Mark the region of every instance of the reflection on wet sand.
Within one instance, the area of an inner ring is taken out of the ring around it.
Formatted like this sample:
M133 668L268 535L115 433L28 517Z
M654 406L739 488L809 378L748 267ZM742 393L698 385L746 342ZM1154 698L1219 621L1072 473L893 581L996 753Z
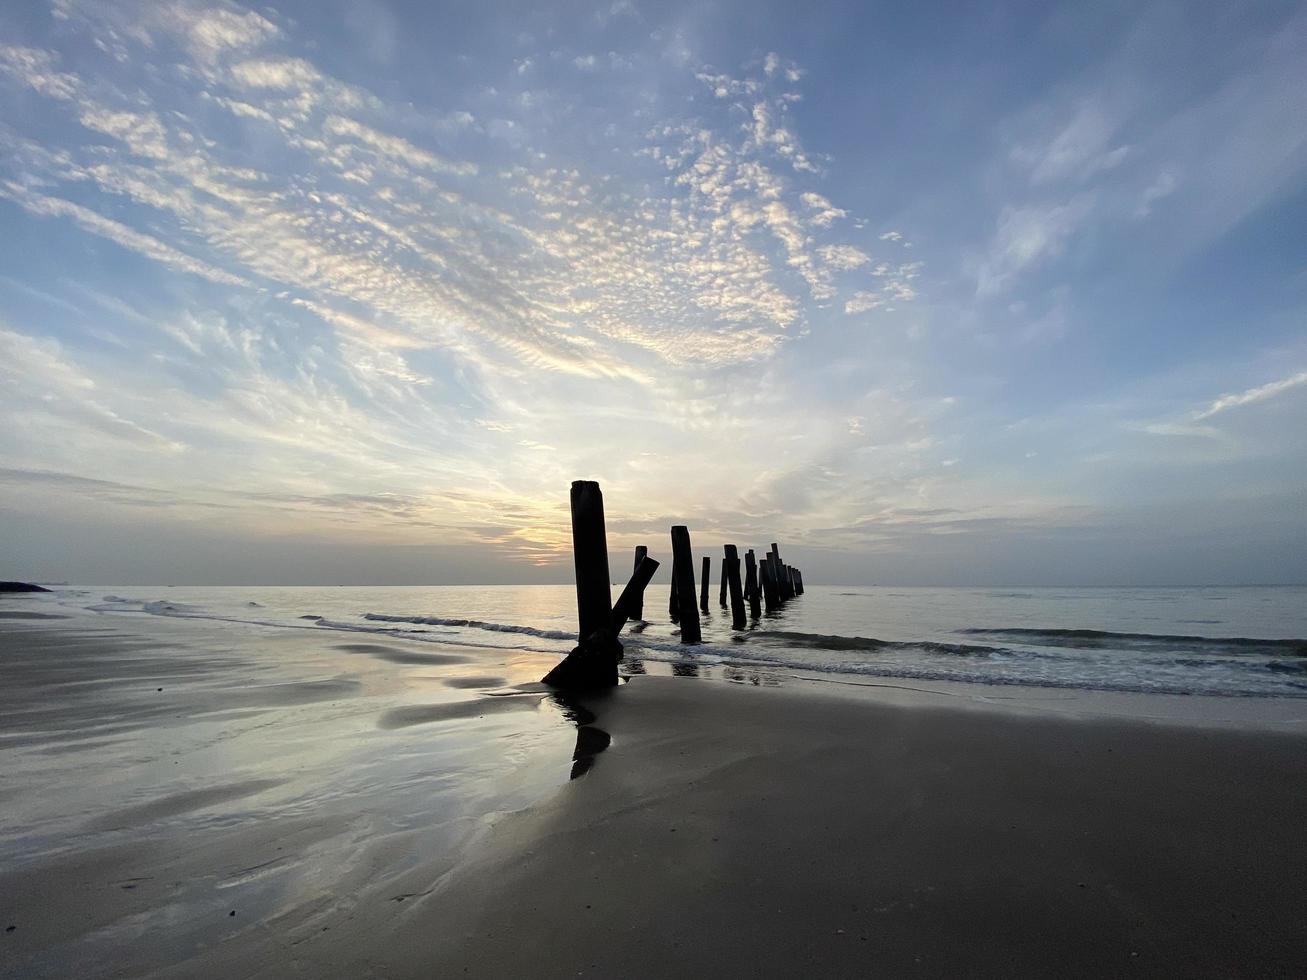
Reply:
M336 644L335 648L346 652L371 656L388 662L405 665L451 665L471 663L470 658L451 654L422 652L378 644L360 643Z
M501 676L488 675L480 676L467 676L444 679L443 683L448 687L461 689L487 689L501 687L507 683L507 679Z
M564 691L557 691L551 695L552 700L561 710L565 718L577 725L577 737L570 778L576 779L588 772L594 765L595 757L611 745L611 736L605 731L595 726L596 715Z
M485 697L472 700L420 705L408 705L391 709L383 713L378 721L378 728L389 730L436 722L476 718L515 711L537 709L541 698L511 697Z

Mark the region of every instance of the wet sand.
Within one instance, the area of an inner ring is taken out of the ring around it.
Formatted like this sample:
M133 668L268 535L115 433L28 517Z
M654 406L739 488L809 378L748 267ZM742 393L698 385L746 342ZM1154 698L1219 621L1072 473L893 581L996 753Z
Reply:
M560 704L527 684L540 663L526 657L488 663L486 651L438 650L462 663L426 663L421 643L356 644L327 632L248 630L236 643L228 629L166 620L150 623L0 625L0 660L25 689L0 688L0 753L8 763L0 793L6 816L0 914L0 965L16 975L638 977L685 975L1298 976L1306 963L1307 738L1297 704L920 686L907 683L856 688L715 667L696 677L638 675L610 694ZM581 778L567 781L577 744L592 754ZM145 697L178 685L170 710ZM106 765L134 773L126 781L93 774Z

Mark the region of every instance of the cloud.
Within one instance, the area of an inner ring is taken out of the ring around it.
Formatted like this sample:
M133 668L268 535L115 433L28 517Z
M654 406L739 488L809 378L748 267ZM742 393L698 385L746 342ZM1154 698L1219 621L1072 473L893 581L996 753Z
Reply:
M1031 181L1037 185L1070 179L1084 180L1096 174L1119 166L1130 151L1126 145L1111 146L1110 141L1117 126L1097 100L1087 100L1074 111L1073 116L1046 142L1019 146L1012 151L1013 160L1029 169Z
M804 205L815 213L810 220L814 226L821 228L829 228L835 220L846 217L848 212L844 209L834 207L828 199L821 194L811 191L807 191L800 196Z
M197 275L216 283L235 286L250 286L248 281L183 253L160 241L70 201L30 191L13 182L0 182L0 196L12 200L30 213L44 217L67 217L87 231L176 270Z
M1307 384L1307 371L1303 371L1279 380L1248 389L1242 392L1223 395L1211 402L1208 407L1197 412L1193 416L1194 421L1203 421L1230 409L1260 402L1273 398L1285 392Z
M1088 212L1087 201L1074 200L1063 204L1022 207L1005 207L998 218L997 229L985 257L980 263L976 273L977 291L979 295L992 295L1003 291L1020 275L1062 252L1066 242L1078 228Z

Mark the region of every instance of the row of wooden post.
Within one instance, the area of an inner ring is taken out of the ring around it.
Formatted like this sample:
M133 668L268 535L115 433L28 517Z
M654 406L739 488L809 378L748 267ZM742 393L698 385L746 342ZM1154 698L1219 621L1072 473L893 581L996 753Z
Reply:
M579 626L579 645L542 680L552 686L580 688L610 686L617 684L617 664L623 653L618 637L627 620L643 620L643 593L660 563L649 557L645 546L636 547L634 573L616 603L612 603L602 494L597 482L576 480L571 486L571 510ZM729 594L734 629L746 628L746 601L753 619L761 615L761 605L771 612L804 591L801 571L782 563L776 543L759 562L751 549L744 556L745 574L741 579L741 562L736 545L725 544L718 601L725 608ZM690 538L687 526L672 526L672 583L669 614L680 623L682 643L701 643L699 612L708 613L710 558L703 556L700 589L696 591Z
M729 598L733 629L745 629L748 617L760 618L764 606L768 613L778 609L788 600L804 593L801 570L781 562L777 543L772 543L770 551L759 562L752 548L745 553L744 562L745 574L741 579L741 562L736 544L725 544L720 576L719 604L725 609ZM689 532L686 526L678 525L670 528L673 554L671 587L669 594L669 615L672 621L680 624L682 643L698 643L702 640L699 612L708 613L711 557L702 556L699 586L696 590ZM635 557L636 567L647 555L647 546L636 547ZM698 600L697 610L695 605L696 591Z

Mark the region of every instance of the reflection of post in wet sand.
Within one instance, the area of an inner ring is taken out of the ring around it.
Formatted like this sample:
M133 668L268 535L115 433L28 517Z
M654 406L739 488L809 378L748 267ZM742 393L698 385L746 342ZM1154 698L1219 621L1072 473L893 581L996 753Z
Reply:
M577 738L570 778L575 779L585 774L593 766L596 756L607 748L611 742L611 736L605 731L595 726L596 716L593 712L565 692L558 690L549 696L557 704L567 719L577 725Z

